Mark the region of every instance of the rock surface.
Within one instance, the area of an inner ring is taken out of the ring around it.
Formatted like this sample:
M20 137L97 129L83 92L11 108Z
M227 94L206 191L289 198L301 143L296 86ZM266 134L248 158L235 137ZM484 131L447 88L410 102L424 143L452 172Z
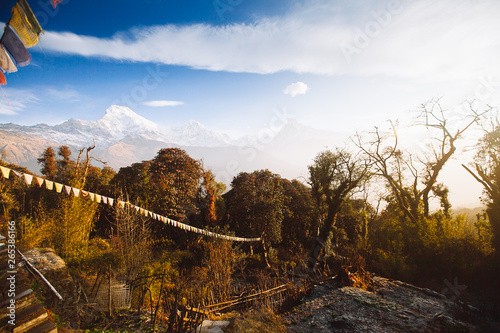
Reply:
M429 289L421 288L402 282L378 277L374 277L373 292L354 287L339 287L332 281L315 287L310 295L306 297L302 303L289 313L283 316L284 320L288 327L289 332L424 332L476 332L481 331L476 325L456 319L454 315L456 308L453 302L442 295Z

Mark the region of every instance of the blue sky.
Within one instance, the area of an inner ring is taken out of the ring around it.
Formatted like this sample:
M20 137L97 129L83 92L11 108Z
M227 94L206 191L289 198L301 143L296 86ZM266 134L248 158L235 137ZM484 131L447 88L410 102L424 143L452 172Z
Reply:
M161 125L181 125L190 120L197 120L209 128L236 136L256 132L267 125L276 110L284 110L301 122L319 128L350 133L382 124L388 119L409 119L411 111L432 98L441 97L444 105L460 114L464 100L473 98L484 104L497 105L500 100L500 34L500 3L494 0L392 1L330 0L152 0L145 1L65 0L54 10L47 0L27 0L45 31L39 44L29 50L32 55L32 64L6 75L8 83L3 89L9 101L0 93L0 123L35 124L39 123L56 124L71 118L94 120L100 119L111 104L128 106L137 113ZM14 0L2 0L0 6L0 23L8 20Z

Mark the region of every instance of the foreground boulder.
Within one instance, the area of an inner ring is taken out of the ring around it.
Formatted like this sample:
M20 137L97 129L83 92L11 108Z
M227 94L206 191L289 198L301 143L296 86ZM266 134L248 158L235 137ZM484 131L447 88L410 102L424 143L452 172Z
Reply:
M479 327L474 318L464 321L457 318L457 305L443 295L425 288L419 288L406 283L379 277L374 277L373 284L373 291L367 291L360 288L349 286L341 287L333 281L325 283L314 288L310 295L305 298L302 303L284 316L289 332L423 332L473 332L484 331L484 327ZM475 311L471 306L468 311L472 317Z

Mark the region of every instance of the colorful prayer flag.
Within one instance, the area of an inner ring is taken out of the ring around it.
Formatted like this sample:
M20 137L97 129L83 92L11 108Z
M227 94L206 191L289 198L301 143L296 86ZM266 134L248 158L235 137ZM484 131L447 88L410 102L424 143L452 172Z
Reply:
M39 177L35 177L36 182L40 188L43 184L44 182L44 179Z
M45 180L46 189L48 190L52 190L53 188L54 183L53 181Z
M43 34L43 30L35 16L32 11L26 0L19 0L19 2L21 6L24 10L26 14L28 21L32 27L38 37L42 32Z
M7 83L5 75L0 71L0 85L6 85Z
M0 169L4 178L9 179L11 169L1 166L0 165Z
M3 45L0 44L0 67L3 71L7 73L16 72L17 68L13 62L11 58L3 46Z
M28 48L33 46L38 43L38 36L28 21L28 19L24 11L19 3L15 3L17 4L12 8L12 14L7 24L14 28L18 36L21 40L23 42L24 46Z
M57 193L61 193L63 188L63 185L59 183L55 182L54 181L55 188Z
M26 49L23 43L16 34L11 26L6 25L2 36L0 42L10 54L16 63L18 67L26 66L30 63L31 57L30 53Z
M56 8L57 5L63 1L64 0L50 0L53 7Z
M33 178L33 176L28 174L24 174L23 177L24 175L25 182L28 186L31 185Z
M71 190L72 190L71 186L65 185L64 184L64 189L67 195L70 195L71 194Z

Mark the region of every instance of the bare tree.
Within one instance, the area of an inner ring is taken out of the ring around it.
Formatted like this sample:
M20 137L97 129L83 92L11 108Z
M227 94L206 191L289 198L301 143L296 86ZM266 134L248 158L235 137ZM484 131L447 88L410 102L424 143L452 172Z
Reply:
M420 217L429 217L429 202L432 191L436 189L438 175L457 149L456 143L470 127L476 123L489 109L478 113L470 103L470 113L464 118L465 122L459 129L453 129L446 112L441 106L438 100L433 100L422 105L415 125L424 126L428 129L436 129L437 134L433 136L429 154L424 159L400 149L397 132L398 124L391 122L391 132L383 134L377 127L373 133L373 139L367 142L363 141L359 133L354 140L356 145L371 159L376 174L384 179L399 208L411 222L417 223ZM450 204L446 200L447 190L440 184L435 194L441 195L441 200L448 209Z

